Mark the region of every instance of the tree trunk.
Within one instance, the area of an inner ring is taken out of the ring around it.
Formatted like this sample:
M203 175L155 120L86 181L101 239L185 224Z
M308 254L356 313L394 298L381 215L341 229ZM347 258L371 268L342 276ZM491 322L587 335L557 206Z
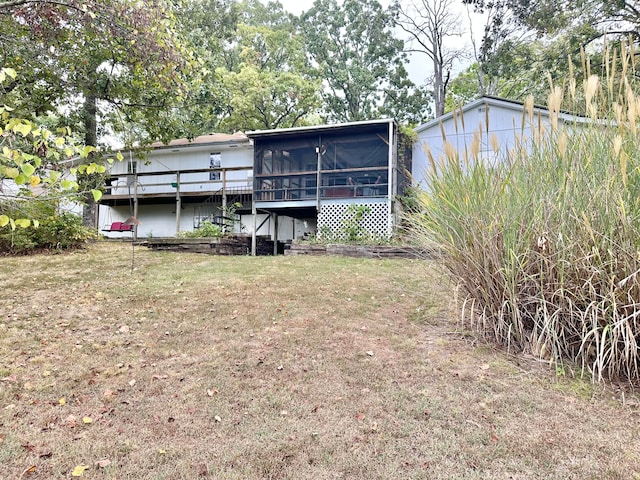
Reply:
M433 92L435 107L435 114L436 118L441 116L444 114L445 106L445 97L446 93L443 75L443 66L440 59L435 58L433 59L434 73ZM437 48L434 44L434 49Z
M83 107L84 145L97 146L97 101L96 96L92 93L86 93L85 101ZM83 208L83 225L92 228L97 228L98 224L98 207L91 193L88 193L85 197L85 204ZM97 186L92 184L96 180L91 178L91 175L84 175L78 174L78 181L85 191Z

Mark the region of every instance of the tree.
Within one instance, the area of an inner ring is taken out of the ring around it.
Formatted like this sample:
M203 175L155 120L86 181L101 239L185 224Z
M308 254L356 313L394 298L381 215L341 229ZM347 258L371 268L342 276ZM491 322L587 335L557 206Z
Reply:
M194 71L191 57L173 28L175 24L174 3L163 0L11 0L0 3L1 54L7 66L16 69L20 78L5 90L3 97L9 98L25 116L30 112L49 113L64 108L70 118L81 126L84 145L98 146L100 127L117 132L133 121L143 125L147 139L173 136L167 124L157 122L157 111L169 109L184 98L187 72ZM86 222L95 223L95 212L89 207ZM89 187L96 187L91 177L80 178ZM197 77L189 73L189 80L197 85ZM87 197L88 206L93 205L93 197Z
M316 0L311 9L300 16L299 32L303 35L309 56L320 70L324 83L322 94L326 119L330 121L354 121L375 118L383 113L388 114L393 110L393 99L403 95L424 95L423 91L411 92L412 85L406 78L406 57L403 51L403 42L393 35L394 20L390 12L385 11L377 1L357 0L346 0L340 5L334 0Z
M410 48L405 51L423 54L431 61L433 72L433 94L436 118L444 113L446 93L454 62L465 56L464 49L458 48L453 49L444 45L450 37L460 37L464 34L459 18L452 9L453 5L452 0L407 0L403 1L395 0L393 8L397 15L396 25L409 35L409 42Z
M97 189L84 192L80 190L80 184L73 179L73 175L80 173L86 174L101 173L105 171L105 167L88 160L96 147L76 145L68 129L60 129L56 134L27 119L19 118L13 114L14 109L6 105L0 106L0 148L0 229L9 226L13 231L17 228L38 227L38 220L27 217L29 200L47 200L57 205L61 199L84 194L90 195L97 202L103 193ZM19 77L13 68L2 67L0 71L0 87L9 80L16 81ZM80 166L61 171L59 167L59 161L72 157L86 160Z
M478 61L483 65L491 62L504 64L503 54L510 53L514 44L521 48L523 32L535 33L535 40L542 41L542 47L556 56L556 67L558 58L565 58L569 55L577 55L582 48L595 44L593 51L600 51L599 40L606 36L609 41L620 41L630 36L636 44L640 39L640 11L637 0L584 0L580 1L562 0L538 0L534 2L527 0L463 0L464 3L472 6L478 11L488 14L489 21L485 27L483 40ZM554 67L553 61L547 61L549 65Z
M302 37L296 33L292 17L284 12L281 4L273 1L266 6L256 0L244 1L240 6L242 13L239 24L225 53L226 68L219 68L216 72L221 79L226 98L224 113L220 126L224 130L270 129L296 126L305 123L308 115L315 112L320 105L320 81L317 70L310 66L305 51Z

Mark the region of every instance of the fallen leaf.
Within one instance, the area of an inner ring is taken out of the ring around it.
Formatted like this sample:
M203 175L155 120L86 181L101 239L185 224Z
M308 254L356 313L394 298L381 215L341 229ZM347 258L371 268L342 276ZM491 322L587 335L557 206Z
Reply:
M197 466L199 472L199 476L203 476L202 477L210 475L209 474L209 469L207 465L205 464L201 464Z
M103 459L95 462L95 466L99 468L105 468L111 464L111 461L107 459Z
M37 466L34 465L27 468L21 473L20 478L24 477L26 475L36 472Z
M372 351L368 351L365 353L369 356L373 356L374 354L374 352Z
M3 443L3 442L5 438L5 434L1 433L0 434L0 444Z
M109 389L106 389L104 393L104 397L111 397L116 395L116 394L113 390Z
M495 443L497 443L499 440L498 436L492 431L490 434L490 442Z
M366 417L365 416L363 413L359 412L357 414L356 412L355 418L358 420L362 420Z
M133 387L136 383L136 381L137 380L133 379L132 380L128 382L129 386Z
M1 379L0 380L1 381L6 382L17 383L17 376L14 374L12 374L8 376Z
M43 459L51 458L53 454L52 451L48 450L39 454L39 457Z
M73 415L69 415L65 420L66 426L70 427L72 428L76 426L77 422L76 417Z
M86 465L77 465L79 466L75 466L71 473L72 478L73 477L81 477L87 469L91 468L90 467Z
M483 364L481 367L482 370L488 370L490 367L490 365L488 364Z
M210 398L211 397L218 393L218 390L216 389L207 389L207 394Z
M87 416L86 416L82 418L82 422L85 424L91 424L92 422L92 418Z
M4 378L0 379L0 381L4 381L13 383L17 383L17 378L16 374L12 374Z
M66 399L63 397L59 399L59 405L63 406L66 405Z
M166 450L162 449L158 449L158 453L162 455L166 454Z
M214 419L217 422L221 422L222 420L220 416L216 415L215 414Z
M122 325L119 329L118 331L121 333L129 333L130 331L130 327L126 325Z

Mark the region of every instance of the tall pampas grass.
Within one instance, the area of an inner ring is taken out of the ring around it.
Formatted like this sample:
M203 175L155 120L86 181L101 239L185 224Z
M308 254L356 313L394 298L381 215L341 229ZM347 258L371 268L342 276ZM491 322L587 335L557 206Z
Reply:
M551 120L547 124L534 113L533 100L526 100L516 148L509 152L500 150L503 156L499 163L488 165L479 158L479 149L470 144L463 159L451 145L445 149L446 158L432 159L428 189L418 195L423 210L407 219L415 238L427 244L439 243L445 265L468 298L461 309L464 321L514 352L528 352L557 365L570 360L595 379L623 378L640 383L640 186L640 134L636 125L640 110L640 98L635 89L635 65L630 46L623 46L618 52L606 51L605 79L592 74L588 59L582 55L584 79L569 78L563 86L551 85L548 108ZM567 117L566 111L583 112L583 116ZM457 120L464 122L460 111ZM532 135L522 133L531 129Z

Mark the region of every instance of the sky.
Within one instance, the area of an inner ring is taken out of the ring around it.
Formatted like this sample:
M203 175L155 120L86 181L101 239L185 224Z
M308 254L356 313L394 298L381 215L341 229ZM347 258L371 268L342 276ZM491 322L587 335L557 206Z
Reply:
M481 38L484 20L482 16L471 11L467 12L467 7L463 5L461 0L453 0L453 7L459 11L461 24L467 33L461 38L455 38L450 40L449 48L458 48L462 47L468 50L471 56L472 46L469 22L469 15L471 18L473 33L478 46ZM425 83L433 73L430 60L423 54L412 54L407 69L411 80L418 85ZM297 15L311 8L313 4L313 0L279 0L285 10ZM473 60L469 59L458 64L454 68L454 75L464 70L467 66L471 64ZM382 6L386 8L390 5L390 0L379 0ZM398 37L406 39L406 35L402 32L398 32ZM261 0L266 3L267 0Z

